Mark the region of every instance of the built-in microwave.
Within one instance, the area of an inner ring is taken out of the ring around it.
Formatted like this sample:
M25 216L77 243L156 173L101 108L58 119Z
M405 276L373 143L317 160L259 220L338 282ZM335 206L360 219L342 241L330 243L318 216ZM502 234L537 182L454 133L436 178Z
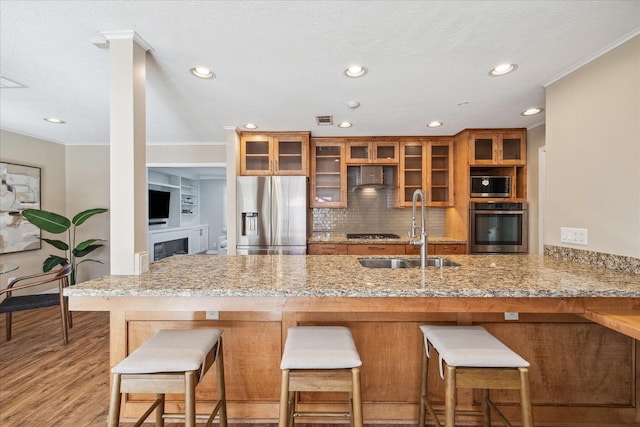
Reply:
M511 194L511 181L509 176L471 176L470 187L470 197L483 198L508 198Z

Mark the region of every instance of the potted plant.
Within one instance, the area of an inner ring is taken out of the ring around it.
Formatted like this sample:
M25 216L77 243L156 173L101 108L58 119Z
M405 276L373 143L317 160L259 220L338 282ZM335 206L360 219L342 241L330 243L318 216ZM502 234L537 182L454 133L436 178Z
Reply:
M43 271L47 272L58 265L65 265L70 264L72 267L70 282L71 286L76 283L76 278L77 268L81 263L89 261L101 263L101 261L93 259L84 259L78 262L78 259L87 255L103 245L104 240L100 239L90 239L76 244L76 228L95 215L107 212L107 208L93 208L81 212L74 216L71 220L57 213L36 209L26 209L21 214L31 223L40 229L53 234L60 234L67 232L67 241L61 240L42 238L42 240L58 249L65 251L65 256L51 255L43 262Z

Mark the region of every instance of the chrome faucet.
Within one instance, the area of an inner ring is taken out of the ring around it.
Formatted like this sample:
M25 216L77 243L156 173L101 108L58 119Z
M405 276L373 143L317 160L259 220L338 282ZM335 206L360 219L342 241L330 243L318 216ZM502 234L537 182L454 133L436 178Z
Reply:
M409 233L410 245L415 246L420 246L420 267L423 271L426 267L427 249L427 236L425 224L425 199L423 191L421 189L417 189L413 194L412 209L412 218L411 229ZM411 240L417 238L416 231L416 206L418 197L420 197L421 203L421 217L420 236L419 240Z

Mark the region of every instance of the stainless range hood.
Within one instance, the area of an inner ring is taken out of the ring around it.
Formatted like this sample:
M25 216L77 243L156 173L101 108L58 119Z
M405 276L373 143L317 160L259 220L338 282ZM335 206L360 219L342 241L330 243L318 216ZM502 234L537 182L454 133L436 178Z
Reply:
M359 166L359 169L354 190L356 191L362 189L390 189L394 188L393 183L393 172L387 171L391 174L385 182L385 171L383 166L373 165L375 166L363 166Z

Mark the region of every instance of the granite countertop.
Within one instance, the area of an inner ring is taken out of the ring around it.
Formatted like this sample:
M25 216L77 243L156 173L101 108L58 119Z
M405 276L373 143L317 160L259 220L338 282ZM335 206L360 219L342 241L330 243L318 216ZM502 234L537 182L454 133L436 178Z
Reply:
M621 272L541 255L454 255L446 257L459 263L462 267L428 268L424 271L417 269L375 269L362 267L358 262L359 256L337 255L251 255L247 256L191 255L177 255L151 264L151 271L138 276L110 276L81 283L65 289L65 296L101 296L105 297L128 296L291 297L476 297L499 298L550 297L617 297L640 298L640 275ZM401 256L400 258L415 258L415 256Z
M308 244L316 244L320 243L333 244L409 244L409 239L406 235L401 236L397 239L347 239L346 234L342 233L334 233L314 232L312 236L308 240ZM428 244L466 244L467 240L463 240L446 237L437 237L428 236Z

